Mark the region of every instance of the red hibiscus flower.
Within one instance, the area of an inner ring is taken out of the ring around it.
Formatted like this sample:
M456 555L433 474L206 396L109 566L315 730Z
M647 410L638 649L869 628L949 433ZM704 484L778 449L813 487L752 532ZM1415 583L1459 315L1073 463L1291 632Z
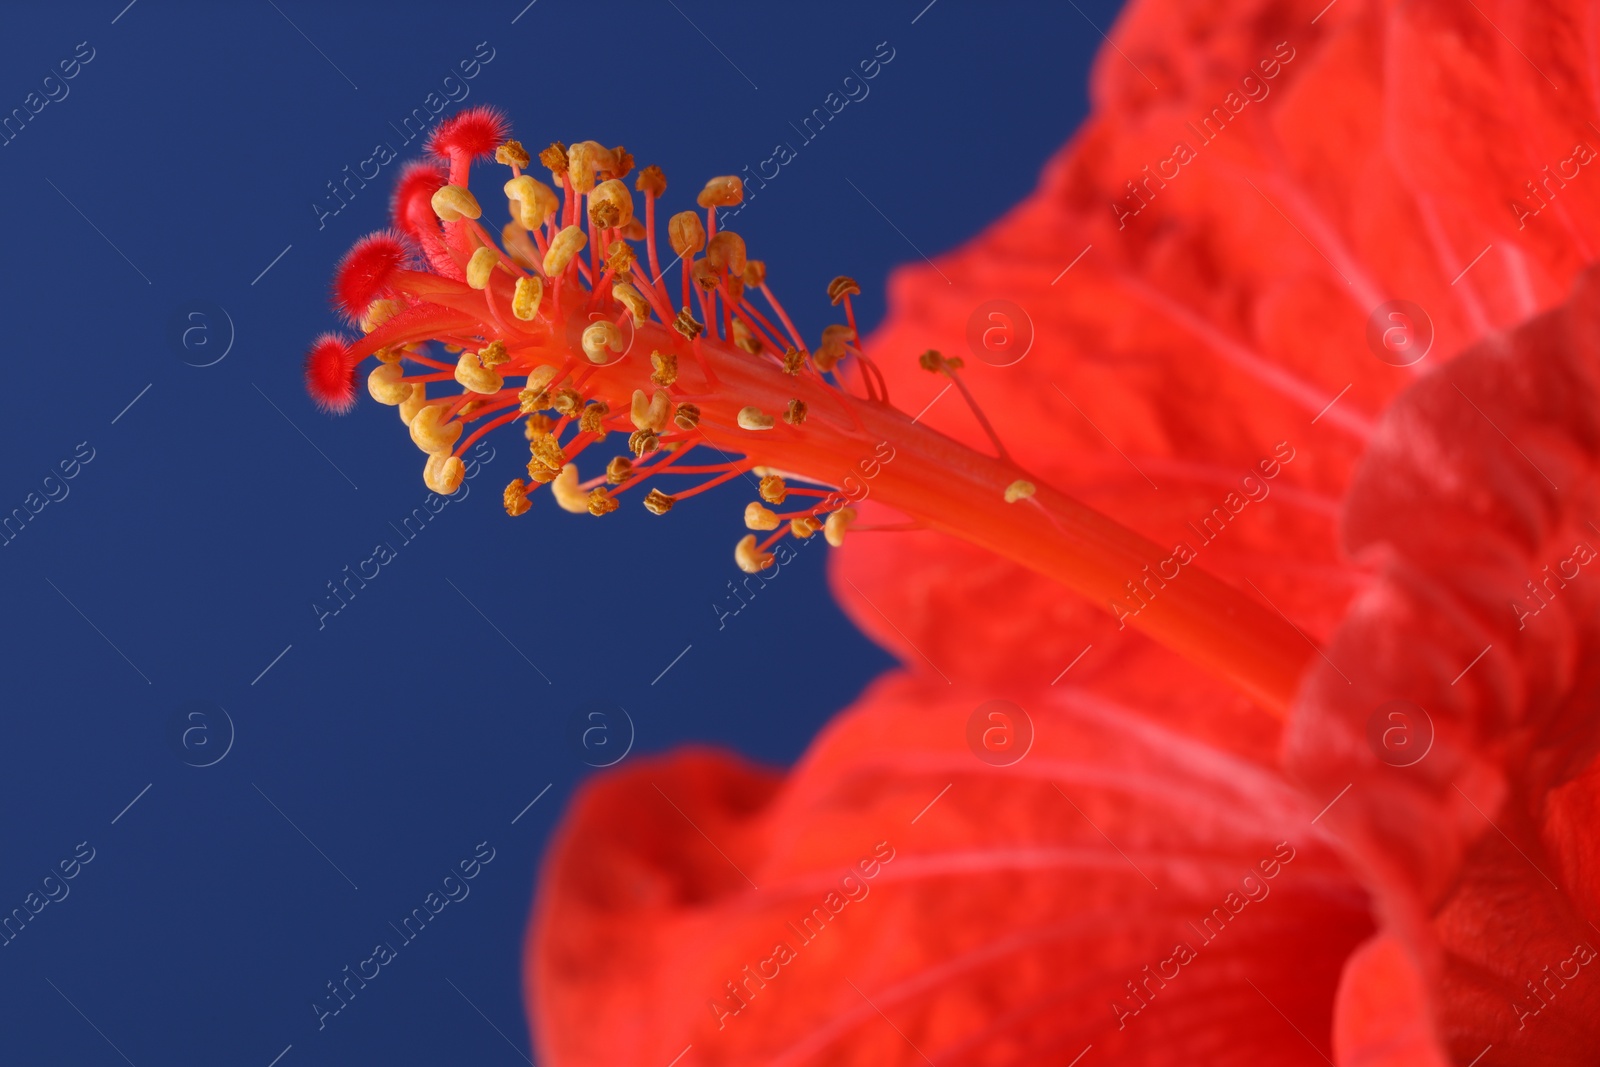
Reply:
M582 793L548 859L528 945L528 997L547 1063L1107 1063L1582 1064L1595 1050L1597 860L1584 836L1595 808L1593 685L1594 481L1600 443L1600 292L1579 274L1600 237L1584 101L1596 98L1586 16L1558 7L1356 4L1186 9L1135 3L1097 71L1097 114L1027 202L964 251L893 279L890 320L866 347L880 356L879 380L926 425L981 448L986 429L941 389L973 393L1016 465L1166 547L1107 586L1049 568L1016 544L916 514L934 529L852 540L833 564L834 589L864 629L901 654L906 670L875 685L785 778L709 752L643 762L598 779ZM1190 579L1217 574L1295 629L1305 660L1211 601L1227 649L1194 639ZM933 349L969 357L959 382L923 377L896 354ZM875 483L858 521L900 501ZM1276 708L1286 666L1297 698Z

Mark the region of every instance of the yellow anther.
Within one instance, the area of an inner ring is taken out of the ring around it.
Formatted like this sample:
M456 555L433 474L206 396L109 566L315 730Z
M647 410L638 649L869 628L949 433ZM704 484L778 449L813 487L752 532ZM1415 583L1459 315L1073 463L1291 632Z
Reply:
M370 333L406 307L401 301L385 298L381 298L371 302L363 314L360 323L360 327L364 333Z
M628 274L637 260L637 255L632 247L626 241L620 240L615 240L607 247L607 268L624 281L628 282L629 278L623 276Z
M747 406L740 409L737 415L737 423L741 429L755 431L772 429L775 424L773 417L763 412L758 406Z
M659 433L665 428L671 414L672 405L667 393L663 390L656 391L653 396L647 397L643 390L635 390L632 396L630 416L636 428L653 430Z
M588 512L588 494L579 487L579 475L575 464L568 464L550 484L552 495L561 509L570 513L581 514Z
M861 291L859 285L854 279L847 276L838 276L829 284L827 292L832 304L837 305L848 295L858 295Z
M634 169L635 161L631 153L626 150L624 146L618 145L611 149L611 163L604 169L610 177L619 179L624 178Z
M531 415L550 406L551 398L548 389L540 387L530 387L520 390L518 396L520 413Z
M503 506L510 517L517 517L529 511L531 506L526 494L527 484L522 479L518 478L510 482L503 491Z
M813 359L818 369L824 372L830 371L847 353L846 344L856 338L854 332L847 326L839 324L832 324L823 329L821 344L813 355Z
M530 443L530 458L528 469L531 477L540 482L548 482L567 465L564 451L554 436L546 434L535 438Z
M719 270L725 269L734 277L741 277L747 265L746 247L743 239L737 234L730 231L719 231L709 240L706 250L706 259L711 265Z
M583 141L571 145L567 151L567 174L570 186L578 192L587 194L594 189L596 171L604 168L611 160L611 153L596 142L592 141Z
M506 182L503 187L506 197L517 204L517 216L524 229L531 230L536 229L559 210L560 202L556 195L547 185L528 175L521 175Z
M560 415L569 416L577 414L583 402L583 398L576 390L569 387L558 390L553 396L551 405Z
M748 534L737 543L734 555L736 563L743 572L754 574L772 565L775 558L772 553L760 551L757 546L757 540L754 534Z
M699 407L691 403L681 403L677 407L674 417L674 423L680 430L691 431L698 427L701 415Z
M751 259L747 261L742 278L743 283L750 288L758 288L764 283L766 267L763 261Z
M409 397L403 400L399 406L399 413L402 421L409 426L413 421L415 417L424 407L426 403L426 386L422 383L416 383L410 386L411 391Z
M797 399L790 399L783 417L785 421L791 425L797 426L803 423L807 419L808 409L806 403Z
M538 311L543 296L543 281L537 277L522 277L517 279L512 301L512 311L517 320L530 321L534 319Z
M527 168L531 161L530 155L519 141L513 140L508 140L496 148L495 157L496 161L504 165L512 166L522 169Z
M809 516L800 516L790 521L790 532L799 539L806 539L812 536L822 528L821 523Z
M494 340L477 352L478 360L484 367L492 369L509 361L510 357L505 345L502 341Z
M918 357L919 366L924 370L934 373L939 373L948 370L960 370L964 365L964 360L959 357L945 357L938 350L929 349Z
M752 502L747 505L744 514L744 521L747 529L759 531L769 531L777 529L781 521L776 514L759 502Z
M764 347L759 337L744 324L743 320L735 318L733 322L733 337L735 346L751 355L758 355L762 352ZM730 279L730 285L734 281Z
M781 505L786 499L788 492L785 481L781 476L774 474L767 474L761 478L759 485L759 493L763 500L772 505Z
M601 320L592 323L582 331L581 344L584 352L590 362L603 365L609 360L609 353L622 352L624 345L624 340L621 330L613 323L608 320Z
M710 292L718 288L720 281L720 274L711 264L703 259L694 261L690 271L693 282L703 291Z
M855 521L857 517L856 509L846 507L829 514L824 524L824 536L829 545L836 548L843 544L845 533Z
M652 382L659 386L666 387L670 386L676 382L678 377L678 362L676 353L663 353L659 351L652 351L651 360L653 371L651 377Z
M551 278L556 278L565 272L574 257L586 246L587 238L582 229L576 225L569 225L557 233L551 242L542 264L544 274Z
M1033 497L1036 492L1036 485L1026 480L1018 479L1006 487L1004 491L1004 500L1008 503L1013 503Z
M603 214L599 225L604 228L623 227L633 219L633 207L631 195L623 182L616 179L609 179L596 186L589 194L589 207L592 221L597 211Z
M567 147L563 142L556 141L541 152L539 157L541 164L551 171L552 177L560 181L565 175L569 163Z
M557 374L557 367L549 365L540 365L533 368L528 374L526 384L529 389L543 390L554 381Z
M369 393L379 403L389 406L397 406L411 397L412 383L402 382L403 372L399 364L381 363L370 374L367 381Z
M657 489L652 489L644 500L644 507L653 514L660 516L666 514L674 506L676 498Z
M438 217L445 222L456 222L462 219L478 219L481 215L480 205L472 193L465 187L454 185L445 185L435 192L431 199L433 209Z
M629 241L643 241L647 235L644 223L636 217L625 226L621 228L621 236Z
M629 436L629 449L635 456L642 457L656 450L659 446L659 436L656 431L647 428L637 430Z
M792 348L785 351L782 357L783 371L792 376L798 375L799 371L803 368L805 361L805 353Z
M606 479L609 484L619 485L628 480L632 475L633 463L627 456L618 455L613 457L609 462L606 469Z
M466 280L473 289L481 290L487 288L491 276L499 261L495 251L487 247L480 246L473 253L468 262L466 269Z
M635 188L643 194L657 198L663 195L667 187L667 183L663 171L657 166L652 164L643 168L636 179Z
M736 206L743 200L743 182L738 176L719 176L709 180L697 198L697 203L703 208Z
M531 442L552 432L555 425L555 420L545 414L531 414L524 421L524 435L526 441Z
M422 451L432 454L448 453L462 434L461 422L443 422L445 408L436 404L422 407L410 420L409 427L412 440Z
M603 487L597 487L589 493L586 502L587 509L590 514L598 517L616 510L621 506Z
M445 453L434 453L429 455L425 464L424 477L425 486L435 493L449 495L455 493L460 486L464 476L464 464L459 458Z
M706 239L704 226L698 213L691 211L685 211L673 215L668 223L668 238L672 248L681 257L687 258L696 254L705 247Z
M605 402L596 400L588 403L584 406L580 415L578 424L580 430L594 435L597 441L606 439L607 432L604 426L604 421L609 412L609 407Z
M497 393L503 386L503 379L500 374L482 366L476 353L470 352L463 352L458 360L454 374L454 379L466 389L475 393L487 395Z
M636 325L641 325L648 320L650 313L650 307L647 301L637 288L625 282L618 281L613 283L612 291L614 296L628 308Z
M693 341L703 332L704 326L695 319L686 306L680 310L673 323L674 329L689 340Z

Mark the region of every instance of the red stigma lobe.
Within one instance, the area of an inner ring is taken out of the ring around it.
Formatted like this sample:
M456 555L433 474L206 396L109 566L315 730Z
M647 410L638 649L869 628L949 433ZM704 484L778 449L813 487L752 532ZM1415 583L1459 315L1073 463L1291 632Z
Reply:
M354 405L356 398L355 369L356 363L345 341L336 334L328 333L318 337L305 358L304 366L308 391L318 407L325 411L340 413L348 412Z
M379 231L362 238L346 254L337 268L333 288L334 303L353 320L359 320L373 300L388 293L393 275L407 264L410 255L402 234L392 231Z

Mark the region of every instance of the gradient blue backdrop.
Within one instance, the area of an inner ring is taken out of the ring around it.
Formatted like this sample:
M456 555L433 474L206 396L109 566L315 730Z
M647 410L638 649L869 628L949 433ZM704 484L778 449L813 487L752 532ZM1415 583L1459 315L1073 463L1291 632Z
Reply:
M0 550L5 626L0 769L0 916L21 907L84 841L94 856L0 951L0 1063L105 1064L519 1063L530 1054L520 980L521 944L539 857L571 791L628 740L622 718L580 744L585 708L621 706L637 726L631 759L688 742L713 742L782 765L889 660L851 627L826 595L818 546L718 629L746 494L730 487L656 520L634 505L600 522L555 514L546 499L515 523L500 510L499 491L526 459L518 433L502 433L481 476L320 630L312 604L422 502L421 459L391 410L367 403L340 420L313 411L298 374L307 339L336 323L325 301L330 266L356 237L384 223L392 166L333 216L312 207L381 141L485 43L468 102L505 106L529 146L588 138L622 144L669 174L669 202L792 141L801 151L736 222L808 335L824 324L826 281L842 271L861 279L866 324L882 316L881 284L892 265L960 244L1031 189L1039 167L1082 120L1087 64L1115 3L993 5L961 0L785 5L673 0L592 8L569 0L436 4L94 2L7 10L0 43L0 114L56 95L0 149L6 208L5 303L12 371L0 511L39 509ZM483 841L495 852L470 888L320 1032L310 1005ZM895 57L815 141L802 146L793 128L884 41Z

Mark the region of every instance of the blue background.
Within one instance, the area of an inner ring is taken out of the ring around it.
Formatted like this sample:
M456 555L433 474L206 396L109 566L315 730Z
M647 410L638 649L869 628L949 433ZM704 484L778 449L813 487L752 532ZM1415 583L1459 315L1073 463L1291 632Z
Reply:
M844 620L822 584L824 547L806 551L738 615L718 622L747 493L729 486L659 520L632 506L600 522L555 513L546 499L513 523L498 495L526 458L515 428L495 435L496 459L408 546L390 527L422 503L421 458L392 411L365 401L345 419L317 414L303 392L299 364L310 337L337 324L325 301L331 265L355 237L384 224L393 166L322 223L312 205L384 140L412 156L393 129L486 41L494 56L469 83L469 102L504 106L529 147L595 137L666 169L672 206L712 174L740 172L789 140L800 153L736 221L806 334L821 330L827 280L843 272L862 280L865 326L882 316L882 279L894 264L959 245L1033 187L1039 167L1082 120L1087 66L1115 5L981 5L968 1L777 5L683 0L588 8L570 0L465 5L110 2L7 11L0 46L0 112L10 112L85 41L94 57L0 152L6 211L5 295L12 369L0 514L62 490L0 550L5 627L0 770L0 914L8 914L85 840L95 857L0 953L0 1063L103 1064L519 1063L529 1053L520 982L521 943L540 854L573 788L625 747L631 714L637 755L704 740L783 765L889 661ZM320 1033L310 1005L485 840L496 858ZM895 57L810 145L791 129L883 41ZM384 540L400 555L321 628L311 604ZM580 744L584 711L609 707L608 731ZM92 448L70 482L45 479Z

